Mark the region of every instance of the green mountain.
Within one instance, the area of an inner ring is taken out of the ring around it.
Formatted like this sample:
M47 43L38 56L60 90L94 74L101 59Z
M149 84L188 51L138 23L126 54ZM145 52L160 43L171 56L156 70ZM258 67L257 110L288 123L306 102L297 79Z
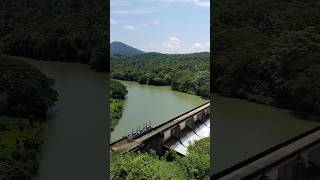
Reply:
M144 52L140 50L125 44L121 42L112 42L110 45L110 54L113 56L130 56L134 55L143 54Z

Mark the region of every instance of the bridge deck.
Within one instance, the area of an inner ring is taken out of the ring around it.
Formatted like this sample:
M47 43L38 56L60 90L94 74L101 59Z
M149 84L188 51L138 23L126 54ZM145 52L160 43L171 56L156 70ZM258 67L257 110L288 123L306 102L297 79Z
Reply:
M320 129L310 134L297 140L266 155L233 171L228 174L218 178L220 180L226 180L247 179L251 179L261 174L269 171L287 161L294 157L300 153L307 150L311 148L316 144L320 143Z
M126 138L124 138L111 144L111 149L118 152L127 152L131 151L136 148L140 146L144 141L160 133L161 132L163 132L168 129L180 123L186 119L207 108L210 107L210 103L207 103L203 105L186 113L164 123L154 128L154 129L147 133L137 138L133 141L129 142Z

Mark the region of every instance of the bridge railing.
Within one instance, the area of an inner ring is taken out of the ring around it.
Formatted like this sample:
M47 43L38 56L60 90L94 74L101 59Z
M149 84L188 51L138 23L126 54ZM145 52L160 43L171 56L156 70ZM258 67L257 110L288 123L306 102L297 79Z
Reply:
M319 126L292 138L286 141L268 149L252 157L238 163L230 167L216 173L212 175L211 179L218 179L223 177L235 171L248 165L253 162L258 160L265 156L270 154L280 149L297 141L320 130L320 126ZM303 151L311 147L315 144L320 142L316 142L312 144L310 144L303 149L301 149L292 154L288 155L285 159L280 159L279 161L275 162L271 165L267 166L252 173L248 179L251 179L265 173L270 170L275 166L280 164L287 160L288 160L293 157L296 156Z
M193 111L197 109L210 103L211 102L207 102L199 106L197 106L197 107L190 110L171 119L167 121L166 122L159 125L153 128L154 129L160 128L161 127L169 123L170 123L175 120ZM190 117L189 115L188 117Z
M169 120L159 125L152 128L152 130L159 128L175 120L176 119L177 119L195 110L210 103L211 102L207 102L194 108L188 111L173 118L172 118ZM127 138L128 137L124 137L111 143L111 147L113 144L117 144L116 143L121 141ZM140 135L134 138L138 138L144 135L145 134L142 134Z

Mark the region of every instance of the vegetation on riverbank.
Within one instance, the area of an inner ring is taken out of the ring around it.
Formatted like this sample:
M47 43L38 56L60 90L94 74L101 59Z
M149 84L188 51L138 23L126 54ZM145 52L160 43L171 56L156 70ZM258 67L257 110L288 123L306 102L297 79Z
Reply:
M54 103L57 99L58 95L56 91L52 89L54 82L53 80L48 78L41 72L35 68L31 65L17 60L12 58L0 56L0 108L0 116L20 117L25 118L33 119L34 118L40 118L45 119L48 108L54 105Z
M122 57L111 57L111 77L115 79L134 81L144 84L155 85L159 86L170 85L174 91L175 90L192 94L201 96L207 98L209 97L210 87L210 75L209 71L210 57L210 53L179 54L175 54L171 55L167 54L151 53L148 53L139 55Z
M47 110L52 106L57 99L58 95L56 91L52 89L54 82L39 71L39 70L28 64L14 59L0 56L0 141L0 179L8 180L15 179L21 179L30 180L37 171L39 167L38 157L41 147L42 142L41 137L41 122L46 119Z
M137 152L122 154L118 154L114 152L111 153L111 179L124 179L128 180L139 179L175 179L179 180L190 179L209 179L210 163L209 151L210 145L209 138L205 138L188 147L188 155L184 157L179 156L173 152L168 153L163 157L159 158L153 151L149 152Z
M42 143L41 136L42 130L39 122L33 122L27 119L19 119L2 116L0 116L0 179L5 180L21 179L30 180L37 172L39 168L39 163L38 159L41 148Z
M110 118L111 122L110 127L112 132L113 131L118 122L122 115L123 105L125 97L127 94L128 93L126 87L120 82L115 80L111 80L110 83L111 90L110 93Z
M107 22L110 18L107 18L107 2L96 0L87 1L67 0L52 0L48 1L38 0L29 1L11 0L2 0L0 8L0 53L6 53L11 55L29 57L37 59L46 60L77 62L86 63L96 70L105 72L109 71L108 54L109 39L107 29Z
M211 91L222 95L248 99L252 101L284 108L289 108L298 111L320 113L320 75L319 71L320 63L319 59L320 57L320 3L315 0L305 1L301 0L287 1L281 1L271 0L267 1L259 0L237 1L231 0L213 1L213 31L212 35L213 59L211 69Z

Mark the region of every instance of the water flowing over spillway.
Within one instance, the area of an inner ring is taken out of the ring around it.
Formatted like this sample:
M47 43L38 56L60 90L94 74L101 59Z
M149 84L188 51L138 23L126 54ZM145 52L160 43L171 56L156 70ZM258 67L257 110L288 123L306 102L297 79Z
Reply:
M177 141L176 143L171 146L171 148L180 153L184 155L186 155L188 150L188 146L196 141L197 141L206 137L209 137L210 135L210 119L207 119L205 123L206 124L201 124L199 127L194 130L195 132L192 131L186 134L187 135L181 138L181 142Z

